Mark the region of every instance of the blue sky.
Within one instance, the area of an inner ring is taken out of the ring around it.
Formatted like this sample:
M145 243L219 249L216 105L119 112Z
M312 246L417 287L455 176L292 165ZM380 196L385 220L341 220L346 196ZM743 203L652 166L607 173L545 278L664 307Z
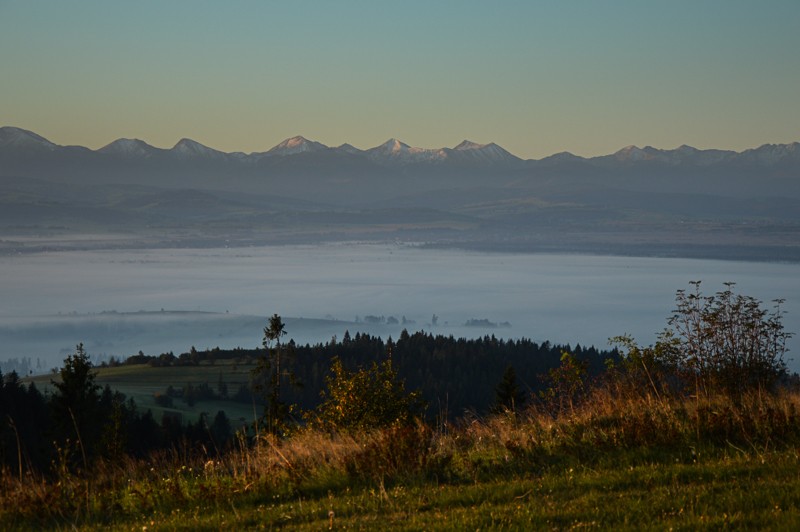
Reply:
M563 150L586 156L608 153L630 144L672 148L684 143L703 148L744 149L766 143L800 141L800 3L796 1L509 1L505 2L433 1L154 2L0 0L0 124L28 128L60 144L79 144L97 148L119 137L140 138L158 147L169 147L185 136L224 151L262 151L298 133L331 146L347 142L364 149L394 137L421 147L453 146L465 138L478 142L497 142L519 156L536 159Z

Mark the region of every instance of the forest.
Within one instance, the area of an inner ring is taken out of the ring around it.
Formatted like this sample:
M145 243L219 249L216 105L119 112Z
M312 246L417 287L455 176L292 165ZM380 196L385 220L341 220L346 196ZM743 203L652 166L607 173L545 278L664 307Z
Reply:
M358 333L352 336L346 331L341 340L333 338L327 343L300 346L289 340L280 352L286 372L290 369L296 386L291 384L288 372L282 376L285 391L282 400L297 407L297 412L314 411L322 401L321 393L335 358L351 371L367 367L370 363L390 360L408 391L418 390L427 407L422 414L430 422L441 416L451 420L470 412L486 414L496 400L496 389L508 368L515 368L517 384L527 395L541 392L548 371L558 366L564 352L569 352L586 365L589 373L596 376L605 366L606 360L617 360L618 352L534 342L528 339L504 340L491 336L471 339L404 331L396 341ZM43 393L33 382L26 384L14 371L3 376L0 391L0 460L13 470L18 469L20 454L23 462L37 469L47 468L60 450L51 443L73 441L79 432L87 458L125 453L143 457L152 451L180 446L221 451L233 441L235 428L224 412L185 421L167 414L157 420L151 411L139 408L135 401L108 387L101 388L93 382L93 367L81 345L68 359L53 382L54 393ZM257 390L259 375L256 363L265 357L268 349L193 350L176 356L170 353L153 356L138 354L122 360L112 359L100 366L136 365L186 367L232 362L254 367L251 384L229 391L224 383L185 385L179 379L155 399L163 403L179 400L191 402L217 397L256 405L259 411L264 409L267 399ZM299 424L303 422L299 414L293 417Z

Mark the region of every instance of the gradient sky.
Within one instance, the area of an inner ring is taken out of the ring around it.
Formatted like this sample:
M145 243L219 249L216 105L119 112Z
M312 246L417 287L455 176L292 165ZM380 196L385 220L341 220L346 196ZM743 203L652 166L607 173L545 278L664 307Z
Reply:
M630 144L672 148L684 143L701 148L745 149L763 144L800 141L800 0L708 1L418 1L142 1L137 2L0 0L0 123L32 130L59 144L80 144L96 149L119 137L140 138L158 147L170 147L185 136L224 151L264 151L288 137L300 134L331 146L347 142L364 149L395 137L411 145L434 148L454 145L466 138L478 142L496 142L522 158L540 158L563 150L586 156L609 153Z

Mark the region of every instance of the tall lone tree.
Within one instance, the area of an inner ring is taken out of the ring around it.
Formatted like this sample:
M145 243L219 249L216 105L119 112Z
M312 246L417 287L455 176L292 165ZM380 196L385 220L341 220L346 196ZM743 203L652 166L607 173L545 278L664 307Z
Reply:
M273 433L283 433L288 426L294 406L286 403L281 393L282 382L285 378L291 385L300 386L295 375L288 366L290 365L291 350L281 342L281 338L286 335L285 325L278 314L274 314L269 320L268 326L264 330L264 336L262 344L264 348L264 354L254 371L254 376L256 381L255 388L262 393L266 402L265 419L268 430Z

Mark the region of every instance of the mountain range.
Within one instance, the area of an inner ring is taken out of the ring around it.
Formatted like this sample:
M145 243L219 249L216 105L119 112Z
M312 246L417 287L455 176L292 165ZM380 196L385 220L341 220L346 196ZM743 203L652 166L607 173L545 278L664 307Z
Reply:
M651 147L627 146L612 154L589 158L584 158L565 151L539 160L522 160L495 143L481 144L466 140L452 148L445 147L436 149L413 147L393 138L378 146L364 150L356 148L349 144L333 147L298 136L292 137L265 151L246 154L242 152L227 153L211 148L189 138L183 138L170 149L156 148L139 139L118 139L97 150L76 146L60 146L35 133L20 128L0 126L0 152L5 157L40 157L50 155L86 155L90 153L107 156L132 159L172 158L186 160L227 160L232 162L253 164L266 158L316 153L331 153L361 156L382 165L406 165L418 163L465 164L513 168L536 167L536 165L584 162L597 165L647 163L659 163L671 165L709 166L723 164L754 164L768 166L800 163L800 143L780 144L767 144L740 152L713 149L703 150L684 145L672 150L664 150Z
M137 139L118 139L95 151L81 146L60 146L29 130L2 126L0 140L0 250L19 250L32 234L110 233L135 235L125 245L248 245L260 243L357 239L394 239L486 249L571 251L800 260L800 143L768 144L744 151L702 150L685 145L670 150L631 146L604 156L585 158L565 152L536 160L523 160L494 143L480 144L466 140L451 148L418 148L394 139L364 151L348 144L332 147L296 135L261 153L222 152L185 137L166 150Z

